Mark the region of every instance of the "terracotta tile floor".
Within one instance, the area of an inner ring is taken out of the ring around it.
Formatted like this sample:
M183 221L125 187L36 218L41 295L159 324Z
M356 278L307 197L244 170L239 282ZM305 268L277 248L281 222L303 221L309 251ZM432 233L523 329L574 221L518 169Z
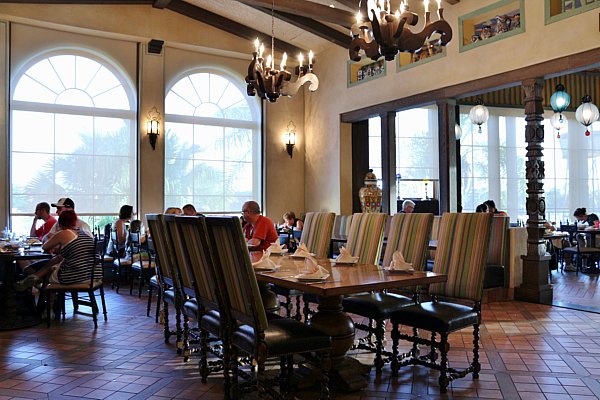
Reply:
M49 330L43 325L18 331L0 332L0 399L222 399L221 379L211 376L207 385L199 381L195 358L186 364L176 355L174 344L164 344L161 329L152 318L145 317L145 297L130 296L124 291L118 295L109 289L106 293L109 312L109 322L101 322L95 332L91 318L68 311L65 323L54 323ZM356 393L335 392L335 399L485 398L490 399L597 399L600 394L600 314L519 302L504 302L484 305L481 335L481 360L483 369L479 380L474 381L468 377L453 382L446 397L438 395L437 374L420 367L405 367L398 378L391 378L387 366L380 380L371 374L368 387ZM561 275L554 272L556 300L572 304L579 303L600 308L600 299L596 277L583 274L565 273ZM464 331L451 336L450 364L456 367L464 366L470 358L471 332ZM317 399L316 392L308 390L296 393L299 399ZM355 356L369 363L371 355L357 352ZM257 398L256 394L245 397Z

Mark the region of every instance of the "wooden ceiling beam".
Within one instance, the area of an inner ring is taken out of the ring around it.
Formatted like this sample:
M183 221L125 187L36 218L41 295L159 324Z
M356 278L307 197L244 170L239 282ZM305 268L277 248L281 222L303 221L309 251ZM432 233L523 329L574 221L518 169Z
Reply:
M0 0L0 3L32 4L71 4L94 5L146 5L153 4L153 0Z
M172 0L154 0L153 6L154 8L163 9L167 7L171 1Z
M319 4L307 1L289 0L274 0L274 10L321 21L332 23L344 26L351 26L355 21L355 15L347 11L333 8ZM241 3L253 6L266 8L270 10L272 6L272 0L237 0Z
M248 46L250 52L252 48L252 43L257 37L264 43L270 43L270 35L261 32L224 17L181 0L171 0L165 9L167 9L201 22L237 36L249 41ZM301 52L305 52L305 50L291 44L275 38L275 50L282 52L286 52L289 54L297 54ZM267 44L267 49L271 46Z
M335 29L311 19L283 12L274 11L274 17L304 30L329 41L344 48L349 45L351 38L349 34L347 35ZM260 7L252 7L266 14L271 15L271 11L272 10Z

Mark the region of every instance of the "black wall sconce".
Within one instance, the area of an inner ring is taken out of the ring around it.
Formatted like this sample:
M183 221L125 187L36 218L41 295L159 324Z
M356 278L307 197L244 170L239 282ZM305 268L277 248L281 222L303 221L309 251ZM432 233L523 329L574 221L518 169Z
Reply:
M285 135L286 141L286 150L290 157L291 158L293 158L293 151L295 144L296 128L295 124L291 121L290 121L287 127L287 131Z
M149 141L154 151L159 134L160 118L160 114L155 106L153 107L148 114L147 129L147 134L149 137Z

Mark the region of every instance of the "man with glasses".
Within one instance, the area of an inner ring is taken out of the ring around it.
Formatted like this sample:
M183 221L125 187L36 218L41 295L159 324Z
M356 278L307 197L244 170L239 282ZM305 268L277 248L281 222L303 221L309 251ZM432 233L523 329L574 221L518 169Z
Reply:
M260 215L260 207L256 201L248 201L243 204L242 211L243 218L246 222L243 228L244 234L248 244L249 249L255 251L262 251L267 249L271 244L279 241L279 237L275 229L273 222L268 218Z
M51 229L57 221L50 213L50 206L47 202L43 202L36 205L34 217L32 225L30 231L30 237L36 237L42 239ZM44 220L43 224L38 228L37 225L39 220Z

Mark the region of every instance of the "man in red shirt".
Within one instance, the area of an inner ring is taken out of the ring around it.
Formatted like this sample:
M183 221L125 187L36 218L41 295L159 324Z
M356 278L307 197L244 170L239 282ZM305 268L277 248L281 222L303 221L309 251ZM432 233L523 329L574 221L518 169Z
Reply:
M53 226L57 221L54 217L50 215L50 206L47 202L43 202L36 205L35 214L32 225L30 231L30 237L37 237L41 239L50 231ZM43 220L44 222L38 229L37 225L38 220Z
M279 237L276 231L272 220L264 216L260 215L260 208L257 202L253 201L249 201L243 204L242 213L245 221L247 222L243 228L244 234L250 250L262 251L267 249L272 243L279 241Z

